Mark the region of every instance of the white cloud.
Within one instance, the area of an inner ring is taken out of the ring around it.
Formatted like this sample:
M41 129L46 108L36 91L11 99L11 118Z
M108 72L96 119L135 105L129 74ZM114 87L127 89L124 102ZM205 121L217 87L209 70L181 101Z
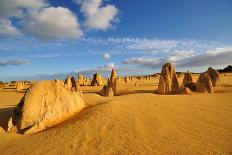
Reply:
M103 57L106 61L107 60L111 58L111 55L108 53L104 53Z
M26 20L24 21L25 31L30 34L34 36L43 40L51 40L61 38L77 38L83 35L79 25L78 20L76 17L69 9L61 7L56 8L52 7L50 7L42 10L32 16L31 20Z
M3 19L1 20L0 21L0 35L7 36L16 36L20 34L20 32L13 26L12 25L11 21L9 20Z
M60 7L52 7L48 4L46 0L0 0L0 30L0 34L8 35L12 35L19 34L20 29L28 35L28 34L36 38L44 40L50 40L64 38L79 38L83 34L80 28L79 24L78 19L68 8ZM19 26L15 27L11 22L12 17L16 18Z
M90 29L102 30L106 30L111 27L112 21L113 23L116 18L118 13L118 9L113 5L109 5L102 6L102 0L76 0L77 3L81 4L81 12L83 12L86 18L85 22L85 26L86 26Z
M30 63L30 61L25 59L11 59L9 60L0 60L0 66L13 65L17 65L26 64Z
M174 52L170 54L169 58L167 60L171 62L177 61L191 57L192 57L196 54L195 50L186 51L182 51L176 50L178 51L174 51Z
M0 0L0 18L16 17L20 17L22 18L24 13L22 12L26 11L26 12L34 10L37 10L43 7L45 7L49 5L44 1L46 0ZM23 10L24 8L24 11Z

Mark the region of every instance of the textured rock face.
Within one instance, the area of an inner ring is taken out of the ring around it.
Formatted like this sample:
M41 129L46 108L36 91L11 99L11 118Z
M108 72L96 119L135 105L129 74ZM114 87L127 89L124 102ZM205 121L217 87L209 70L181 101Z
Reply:
M18 81L16 84L16 91L18 92L23 90L24 88L24 83L22 81Z
M113 93L113 96L116 95L117 80L117 74L115 70L113 69L112 68L111 76L109 80L108 81L107 86L104 86L101 92L102 95L105 96L112 96Z
M196 91L198 92L202 92L207 93L207 92L209 93L213 93L213 89L211 80L208 74L206 73L201 73L199 77L196 84Z
M184 87L186 87L190 89L192 91L196 91L196 84L193 82L192 75L191 73L187 71L184 75L183 83Z
M86 78L81 74L79 74L78 77L78 83L80 86L84 86L85 84Z
M177 94L181 93L180 87L179 85L177 76L174 68L172 64L168 63L167 63L164 65L163 66L160 77L158 87L159 94Z
M91 86L102 86L103 84L102 78L100 74L96 73L95 75L94 73L93 81L92 79Z
M47 127L51 127L63 121L68 119L79 112L84 108L85 104L82 94L78 88L73 82L70 86L68 83L65 87L62 83L53 81L42 81L37 83L28 89L25 95L15 109L8 123L8 132L17 132L21 133L28 134L40 131L47 128Z
M115 94L116 96L116 82L117 84L116 80L117 74L115 70L113 69L112 68L111 76L108 82L108 86L112 88L114 96Z
M188 70L184 75L183 83L185 86L189 84L189 83L193 83L192 75Z
M213 88L214 87L221 87L220 76L219 72L211 67L209 67L207 71L207 73L209 76L211 80Z
M107 86L103 86L103 89L101 91L101 95L106 97L110 97L114 96L112 88Z
M181 93L184 94L191 94L191 90L187 87L181 87Z

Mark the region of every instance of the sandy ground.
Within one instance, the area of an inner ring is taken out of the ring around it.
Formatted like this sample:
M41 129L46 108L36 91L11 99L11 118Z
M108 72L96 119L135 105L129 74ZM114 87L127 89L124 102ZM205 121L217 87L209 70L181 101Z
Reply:
M23 135L12 133L6 133L7 122L13 109L25 93L18 93L13 89L0 89L0 154L98 154L179 154L232 154L232 74L221 75L223 87L215 89L215 94L204 94L194 93L191 95L159 95L154 93L157 88L157 81L141 81L138 86L134 86L134 82L126 85L120 85L118 89L118 96L112 98L102 97L96 94L101 88L99 87L82 87L83 93L88 107L72 119L47 130L31 135ZM197 76L193 78L196 80Z

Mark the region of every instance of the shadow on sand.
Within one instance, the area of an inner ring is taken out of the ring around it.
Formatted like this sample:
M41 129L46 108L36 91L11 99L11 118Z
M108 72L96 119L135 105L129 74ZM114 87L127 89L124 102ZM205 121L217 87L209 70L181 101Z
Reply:
M4 108L0 109L0 127L1 127L6 131L7 131L8 125L8 121L11 116L12 113L14 109L14 107L6 107L8 108Z

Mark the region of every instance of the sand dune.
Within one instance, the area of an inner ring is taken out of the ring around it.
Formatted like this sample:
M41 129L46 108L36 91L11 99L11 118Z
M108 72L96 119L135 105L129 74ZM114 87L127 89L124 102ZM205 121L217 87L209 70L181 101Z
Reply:
M23 135L4 132L7 127L7 122L13 107L16 105L23 95L23 93L14 92L14 90L1 90L0 95L0 150L1 154L99 154L232 154L232 74L226 74L226 76L221 75L222 84L224 87L215 89L215 94L206 94L194 93L191 95L159 95L154 93L157 88L157 81L142 81L137 87L132 84L120 85L118 89L118 95L114 97L103 97L97 94L101 89L101 87L90 87L86 86L82 87L84 97L88 107L86 108L72 119L47 130L30 135ZM193 77L195 82L197 77Z

